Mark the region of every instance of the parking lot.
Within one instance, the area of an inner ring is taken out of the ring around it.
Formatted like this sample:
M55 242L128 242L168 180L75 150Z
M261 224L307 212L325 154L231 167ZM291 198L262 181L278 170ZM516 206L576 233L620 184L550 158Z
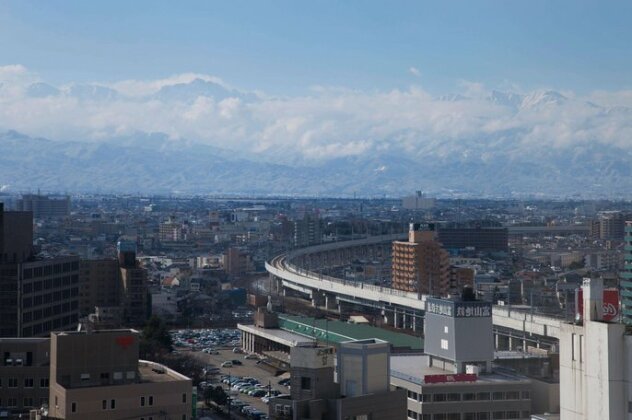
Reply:
M222 375L228 375L232 377L239 377L243 378L247 377L254 378L267 390L268 384L271 390L275 390L283 394L289 393L289 388L278 384L280 379L258 365L256 360L251 360L245 359L246 354L240 353L235 353L230 349L216 349L218 354L208 354L201 351L192 352L193 356L203 362L204 364L219 368L219 373L209 377L209 382L219 383ZM264 413L268 414L268 407L261 399L231 390L230 395L234 398L243 402L251 406ZM231 367L221 367L222 363L235 360L239 361L242 365L234 365ZM227 384L221 384L226 391L230 388Z

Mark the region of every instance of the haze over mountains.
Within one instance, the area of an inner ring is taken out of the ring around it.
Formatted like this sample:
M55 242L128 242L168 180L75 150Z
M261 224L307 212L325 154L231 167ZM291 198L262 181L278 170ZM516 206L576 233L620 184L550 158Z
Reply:
M459 93L434 97L418 86L385 92L365 92L334 88L315 88L303 96L275 97L259 92L247 92L229 86L215 77L188 74L161 80L55 86L38 79L21 65L12 70L0 67L0 186L13 190L82 191L168 193L204 193L262 194L399 196L420 189L439 196L484 195L498 197L531 195L630 198L632 194L632 111L629 94L600 92L582 97L552 90L539 90L522 94L488 89L481 85L464 83Z

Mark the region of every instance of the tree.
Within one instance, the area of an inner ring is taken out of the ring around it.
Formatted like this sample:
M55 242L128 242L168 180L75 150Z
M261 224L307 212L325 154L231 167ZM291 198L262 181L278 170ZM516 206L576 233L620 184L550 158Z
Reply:
M140 348L141 357L146 357L150 354L155 356L162 353L167 353L172 351L172 341L171 336L163 320L154 314L147 322L147 323L143 330L141 339Z
M204 392L204 398L207 405L210 405L211 401L218 405L218 406L222 406L226 404L228 400L228 396L224 390L221 386L217 386L213 387L211 386L206 388Z

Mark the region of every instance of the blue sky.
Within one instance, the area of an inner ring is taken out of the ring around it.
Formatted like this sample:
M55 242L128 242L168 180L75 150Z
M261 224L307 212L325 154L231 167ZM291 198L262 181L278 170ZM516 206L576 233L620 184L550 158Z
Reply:
M479 82L492 87L530 89L549 88L585 93L597 90L623 90L632 88L632 2L614 1L441 1L435 2L409 1L224 1L157 2L153 1L20 1L0 1L0 65L20 64L54 84L158 78L185 72L212 74L242 89L258 89L278 95L300 94L317 85L379 91L419 84L432 93L445 93L456 90L462 80ZM412 74L411 67L418 69L420 75Z

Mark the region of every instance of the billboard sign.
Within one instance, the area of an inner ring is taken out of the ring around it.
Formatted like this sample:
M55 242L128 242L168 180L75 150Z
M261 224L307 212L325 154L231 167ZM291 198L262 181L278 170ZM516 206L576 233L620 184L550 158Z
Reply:
M619 314L619 293L617 289L612 288L603 290L603 321L613 321ZM581 287L575 290L575 309L576 307L575 319L580 322L583 318L583 290Z

